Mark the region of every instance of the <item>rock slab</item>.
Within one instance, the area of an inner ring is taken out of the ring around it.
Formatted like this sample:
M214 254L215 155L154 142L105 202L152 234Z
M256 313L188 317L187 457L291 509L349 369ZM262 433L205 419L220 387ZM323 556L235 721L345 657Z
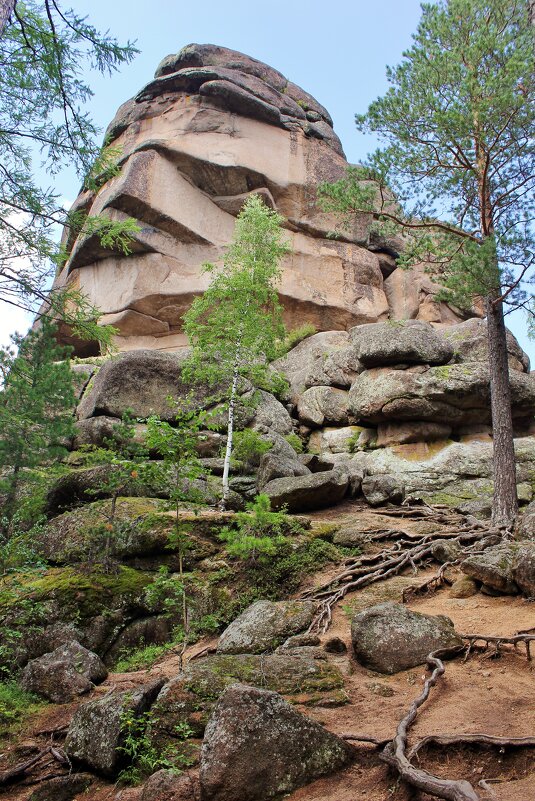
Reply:
M238 654L243 653L256 654L273 651L289 637L302 631L308 627L312 621L316 607L316 603L309 601L284 601L276 602L260 600L254 603L229 625L220 637L217 649L218 653Z

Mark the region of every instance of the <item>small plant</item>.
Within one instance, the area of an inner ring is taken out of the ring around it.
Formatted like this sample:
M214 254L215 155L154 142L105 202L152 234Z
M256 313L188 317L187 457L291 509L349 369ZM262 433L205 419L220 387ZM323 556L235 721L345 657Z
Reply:
M114 671L118 673L124 673L146 669L150 668L157 660L173 647L173 643L167 643L162 645L150 644L152 645L145 645L129 653L123 653L115 665Z
M124 744L118 749L127 757L129 764L119 773L119 781L125 784L134 785L138 784L158 770L165 769L179 773L185 768L192 764L192 760L177 747L169 746L162 750L153 743L150 736L150 728L151 718L150 711L138 717L130 710L126 710L121 716L120 724ZM175 727L174 735L177 740L182 741L188 739L193 732L187 723L183 722Z
M288 534L302 532L302 527L299 522L291 519L285 511L271 512L269 496L262 494L257 496L254 503L247 505L247 512L236 512L237 529L226 527L220 533L220 539L226 543L228 553L233 556L254 562L260 555L274 555L278 546L285 542Z
M294 433L290 433L284 437L287 442L291 445L298 454L303 453L304 448L302 439L298 435Z
M317 329L315 325L309 322L308 322L288 332L282 341L281 340L278 346L278 357L283 356L295 347L302 341L311 336L317 333Z
M235 433L234 440L233 459L241 463L246 470L254 467L258 465L262 456L266 453L273 447L273 443L265 439L253 429L246 429Z

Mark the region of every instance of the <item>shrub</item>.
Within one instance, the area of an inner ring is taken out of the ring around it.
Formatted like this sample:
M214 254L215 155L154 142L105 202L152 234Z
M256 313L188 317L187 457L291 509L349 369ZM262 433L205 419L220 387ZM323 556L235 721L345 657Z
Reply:
M296 433L291 433L285 436L286 441L291 445L298 454L302 453L304 449L303 443L301 439Z
M242 463L244 467L255 466L259 464L261 456L267 452L273 447L273 443L265 439L253 429L245 429L242 431L236 432L234 436L233 459L238 462Z
M288 332L283 340L279 343L278 350L278 357L283 356L305 339L317 333L317 329L315 325L309 322L308 322Z
M270 498L266 495L262 494L257 496L254 503L247 505L247 512L236 512L237 529L226 527L220 533L220 538L226 543L228 553L241 559L254 561L261 555L273 555L279 545L283 544L288 534L295 534L303 532L303 528L299 521L290 518L285 511L272 512L270 508Z

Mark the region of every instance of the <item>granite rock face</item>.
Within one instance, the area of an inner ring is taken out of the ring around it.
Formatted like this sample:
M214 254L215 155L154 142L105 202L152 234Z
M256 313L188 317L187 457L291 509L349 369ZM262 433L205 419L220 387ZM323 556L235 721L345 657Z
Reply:
M218 653L263 653L272 651L289 637L303 631L312 621L316 607L316 603L309 601L257 601L249 607L225 629L219 640L217 649Z
M117 344L120 350L148 349L175 350L186 345L180 318L195 297L206 289L208 278L201 264L220 261L233 234L235 218L251 191L284 216L291 252L283 261L280 294L289 328L310 321L320 331L337 330L402 316L442 323L459 322L459 314L433 299L438 289L421 268L408 273L396 268L395 258L404 241L384 241L370 232L371 214L360 215L338 241L326 235L336 227L334 218L320 209L316 194L319 183L339 179L348 165L328 111L306 92L271 67L241 53L213 45L192 44L162 61L153 80L119 108L107 131L108 141L119 150L120 175L104 182L98 192L83 191L73 205L91 216L102 213L115 220L133 217L140 226L129 256L104 249L95 236L73 236L66 230L63 242L70 256L55 285L81 289L102 312L102 321L118 328ZM77 342L78 351L87 353L88 346Z

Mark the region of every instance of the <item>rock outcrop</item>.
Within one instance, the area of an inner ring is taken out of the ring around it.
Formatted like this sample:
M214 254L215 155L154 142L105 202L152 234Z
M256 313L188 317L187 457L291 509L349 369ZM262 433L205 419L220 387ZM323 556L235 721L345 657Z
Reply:
M258 193L284 216L291 252L283 261L280 294L289 328L309 321L321 332L388 319L415 318L440 323L458 322L461 314L434 299L439 288L428 279L423 265L408 273L396 268L396 259L404 240L383 241L370 231L371 215L359 215L338 240L327 238L337 221L317 205L317 185L340 178L348 165L328 112L320 103L277 71L251 57L223 47L193 44L162 60L153 79L135 97L122 105L107 130L107 139L119 154L120 173L109 181L104 174L99 191L82 191L72 208L93 215L104 214L117 221L132 216L140 224L129 256L103 249L96 236L65 234L63 242L70 256L55 285L81 289L102 312L102 321L118 328L117 344L122 351L142 348L173 350L186 345L180 319L194 297L206 289L208 278L201 268L205 261L219 261L233 234L235 218L250 192ZM80 352L88 353L88 346L78 342Z
M284 601L280 602L262 601L257 601L249 607L225 629L219 640L217 649L218 653L236 654L241 653L262 653L273 651L289 637L303 631L312 621L316 607L315 602L305 601Z

